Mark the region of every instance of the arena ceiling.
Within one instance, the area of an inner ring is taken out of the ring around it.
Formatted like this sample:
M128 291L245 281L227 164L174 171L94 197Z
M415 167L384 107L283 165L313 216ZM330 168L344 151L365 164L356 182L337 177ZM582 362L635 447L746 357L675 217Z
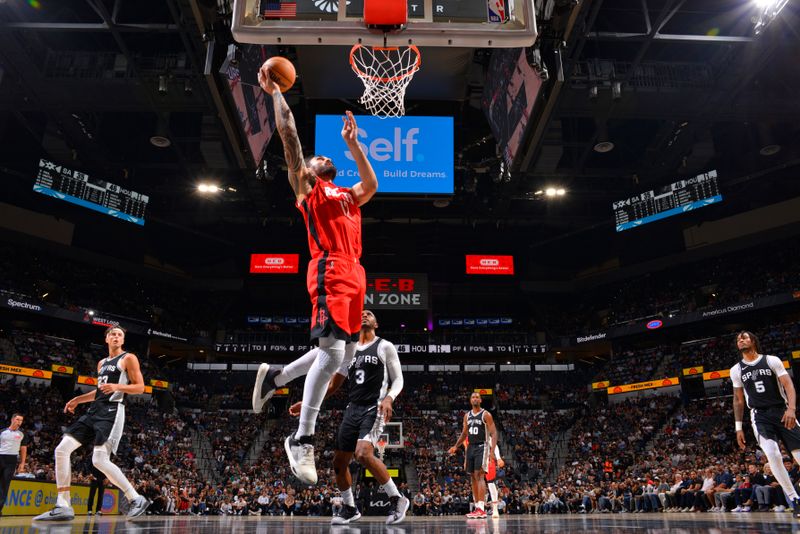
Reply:
M601 258L614 232L610 202L712 168L718 168L727 203L687 217L685 222L713 218L800 194L792 169L800 159L800 70L795 57L800 45L798 8L790 4L762 34L754 36L752 0L552 0L541 5L539 50L549 75L509 182L500 180L496 147L479 103L491 51L471 50L455 91L410 103L414 114L446 114L456 116L456 193L445 207L435 207L431 198L378 198L367 211L366 251L377 255L389 254L401 244L428 255L482 245L487 253L513 249L532 256L563 255L575 250ZM57 2L0 1L0 98L2 162L9 185L4 196L21 205L41 209L42 199L30 195L30 183L38 158L43 156L106 176L109 181L150 195L149 221L153 239L168 235L192 235L190 241L164 243L162 253L178 249L183 256L199 241L243 248L262 241L294 243L303 235L281 167L281 144L272 141L265 156L267 172L256 173L218 71L232 41L228 27L231 4L225 0L61 0ZM350 73L324 72L302 78L289 95L304 142L310 147L316 113L338 113L355 102L324 98L326 79ZM232 189L213 201L194 192L199 180L215 180ZM559 201L547 201L532 193L552 184L564 187L569 193ZM170 148L158 149L148 141L156 132L171 139ZM285 48L282 53L307 65L303 50ZM600 154L592 148L604 139L614 142L614 150ZM782 146L778 153L767 157L758 152L768 142ZM52 203L52 212L74 209ZM417 94L432 94L423 84Z

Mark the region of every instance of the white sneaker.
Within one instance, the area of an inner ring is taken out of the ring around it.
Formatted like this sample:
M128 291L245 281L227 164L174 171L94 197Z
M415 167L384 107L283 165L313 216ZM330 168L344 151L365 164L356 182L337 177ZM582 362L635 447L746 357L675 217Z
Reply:
M129 511L126 518L131 519L137 517L145 513L145 512L150 505L151 501L142 495L140 495L130 503Z
M400 496L390 497L391 508L390 513L386 520L387 525L397 524L403 522L406 516L410 503L409 499L401 494Z
M306 443L302 443L291 435L286 438L284 445L290 463L290 467L294 475L303 483L309 485L313 485L317 483L318 478L315 465L314 453L314 449L313 445Z
M75 516L74 509L70 507L55 506L52 510L39 515L33 518L33 521L69 521L73 520Z
M266 363L262 363L259 367L252 395L252 408L255 413L260 413L266 403L273 395L275 391L274 382L274 376L279 373L275 371L269 374L270 365ZM262 395L262 391L265 384L268 389L267 393Z
M782 513L786 511L786 507L782 505L778 505L772 510L777 513Z

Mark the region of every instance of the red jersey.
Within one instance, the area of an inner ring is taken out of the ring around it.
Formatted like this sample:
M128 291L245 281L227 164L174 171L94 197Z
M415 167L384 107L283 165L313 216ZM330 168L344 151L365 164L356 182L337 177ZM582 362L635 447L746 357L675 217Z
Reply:
M362 251L361 228L361 215L359 206L350 188L340 187L318 178L313 188L303 201L296 204L302 213L307 227L309 247L312 258L320 258L324 253L344 255L353 258L360 258Z

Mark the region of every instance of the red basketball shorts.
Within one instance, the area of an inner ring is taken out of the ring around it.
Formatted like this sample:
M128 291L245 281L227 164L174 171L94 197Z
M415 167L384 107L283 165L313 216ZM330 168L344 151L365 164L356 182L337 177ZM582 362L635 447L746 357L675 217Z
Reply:
M488 462L488 467L486 473L485 478L487 482L493 482L496 477L496 470L497 464L495 458L490 458Z
M307 275L307 286L312 304L311 329L311 338L315 339L332 335L336 338L348 342L357 340L361 325L361 317L366 289L366 277L364 269L356 259L345 256L323 254L320 258L310 260Z

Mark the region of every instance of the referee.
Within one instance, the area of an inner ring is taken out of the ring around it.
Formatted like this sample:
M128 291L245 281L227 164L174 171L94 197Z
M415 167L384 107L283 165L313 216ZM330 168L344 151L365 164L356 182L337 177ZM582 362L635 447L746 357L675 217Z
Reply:
M19 457L19 472L24 472L27 453L27 445L29 442L29 437L20 430L24 417L17 412L12 415L10 426L0 432L0 515L10 488L10 484L17 470L17 462Z

